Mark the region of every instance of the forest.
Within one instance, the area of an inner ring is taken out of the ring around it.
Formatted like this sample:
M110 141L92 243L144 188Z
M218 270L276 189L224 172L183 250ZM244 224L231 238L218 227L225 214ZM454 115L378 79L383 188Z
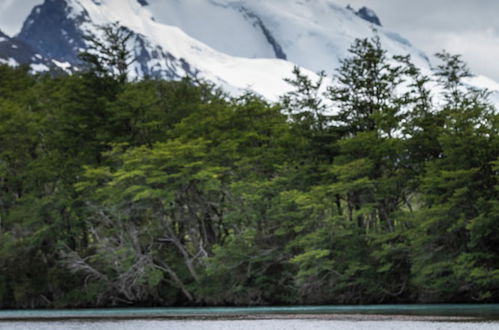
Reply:
M127 54L121 53L121 62L92 53L82 54L90 69L72 74L30 74L28 68L0 66L0 308L67 308L127 306L248 306L256 305L499 302L499 116L486 91L470 87L464 82L471 74L459 56L441 52L434 77L426 77L405 56L389 57L377 38L356 40L333 78L335 83L326 87L324 73L314 82L297 68L288 82L294 90L272 104L251 92L235 97L206 82L192 78L175 81L127 79Z

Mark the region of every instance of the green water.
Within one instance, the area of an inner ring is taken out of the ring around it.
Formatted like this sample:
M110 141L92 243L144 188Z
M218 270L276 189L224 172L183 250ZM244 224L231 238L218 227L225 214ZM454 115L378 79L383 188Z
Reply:
M472 305L468 304L456 305L445 305L376 305L354 306L309 306L273 307L226 308L222 307L212 308L154 308L98 309L64 310L6 310L0 311L0 320L45 319L112 318L156 318L208 316L220 317L224 316L270 314L293 314L297 315L306 314L371 314L394 315L443 316L453 316L476 317L489 320L499 320L499 304L490 304Z

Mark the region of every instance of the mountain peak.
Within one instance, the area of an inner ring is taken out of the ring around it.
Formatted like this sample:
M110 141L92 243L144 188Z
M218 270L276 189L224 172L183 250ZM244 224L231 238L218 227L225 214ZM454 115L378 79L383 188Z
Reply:
M26 20L20 33L17 38L22 41L30 45L45 57L54 59L64 62L79 63L78 55L80 50L86 47L80 28L83 23L89 21L88 15L83 8L76 5L70 0L45 0L43 4L34 7L32 11Z

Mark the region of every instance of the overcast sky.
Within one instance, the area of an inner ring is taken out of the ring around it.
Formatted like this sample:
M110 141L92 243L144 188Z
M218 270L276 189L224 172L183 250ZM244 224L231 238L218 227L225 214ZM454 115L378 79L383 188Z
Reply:
M9 36L13 36L19 32L22 27L22 24L34 6L43 3L43 0L0 0L0 29Z
M413 45L430 55L443 49L453 54L461 54L475 74L483 74L499 82L499 0L334 0L340 4L345 5L350 4L355 8L366 6L376 11L383 25L389 30L396 32L410 40Z
M443 49L455 54L462 54L474 73L482 74L499 81L499 0L332 0L341 5L351 4L355 8L366 6L374 9L387 29L398 33L412 42L412 44L430 55ZM0 0L0 28L9 35L13 35L19 32L23 21L33 6L43 2L43 0Z

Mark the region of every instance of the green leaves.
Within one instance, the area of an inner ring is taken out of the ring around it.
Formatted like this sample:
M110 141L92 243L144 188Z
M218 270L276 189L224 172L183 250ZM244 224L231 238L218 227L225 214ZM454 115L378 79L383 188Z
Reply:
M378 39L356 40L335 79L336 85L324 93L324 75L315 83L295 68L294 90L273 105L250 93L233 99L207 84L192 80L121 82L106 74L87 73L64 77L30 77L25 70L0 67L0 307L40 307L209 304L226 305L434 302L473 301L496 302L498 295L499 243L498 116L486 100L487 92L469 89L460 81L468 75L458 57L445 55L438 72L446 94L443 106L433 105L427 86L428 78L421 75L407 57L388 58Z
M91 66L91 72L99 76L105 77L109 75L121 83L126 82L130 65L136 60L129 49L127 43L133 37L133 32L119 25L120 23L116 22L108 25L101 26L99 31L103 38L93 35L83 36L90 45L89 50L80 54L80 58L87 64Z

